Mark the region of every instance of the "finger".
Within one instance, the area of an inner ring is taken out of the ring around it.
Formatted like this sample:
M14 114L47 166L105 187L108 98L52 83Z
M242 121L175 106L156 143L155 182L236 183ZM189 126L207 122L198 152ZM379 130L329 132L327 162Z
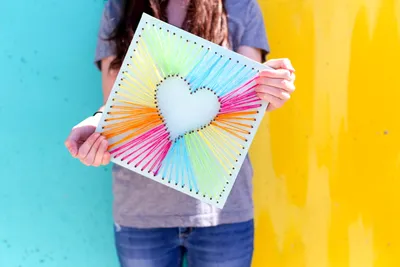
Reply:
M274 59L268 60L265 64L270 67L276 69L280 69L280 68L289 70L292 72L296 71L295 70L292 65L290 60L287 58L282 58L280 59Z
M289 70L283 69L265 69L260 71L259 76L262 77L274 78L285 79L289 81L292 79L292 74Z
M106 151L103 156L102 161L102 165L108 165L110 163L111 157L110 153L107 151Z
M65 142L65 145L71 155L76 158L78 153L78 144L76 140L72 139L69 137L68 137Z
M83 161L87 165L93 165L96 155L98 152L100 145L104 139L103 135L102 137L101 135L95 142L92 147L91 147L89 152ZM101 159L103 155L101 153Z
M282 89L290 93L292 93L295 89L294 83L283 79L278 79L262 77L259 77L257 80L258 86L263 85L271 86L273 87Z
M95 156L94 160L92 165L95 166L100 166L102 164L102 160L106 151L108 147L108 143L106 139L102 138L104 139L100 142L100 145ZM100 138L99 139L100 141Z
M285 100L289 100L290 98L290 94L286 91L275 87L264 85L260 85L255 88L255 91L260 94L270 94L280 99Z
M279 99L279 98L269 94L259 94L259 97L265 101L270 103L269 104L268 106L272 106L274 108L280 108L285 102L285 100Z
M73 129L71 131L64 144L69 151L70 153L73 157L77 157L78 153L78 148L79 132Z
M90 135L88 139L83 143L79 149L78 156L81 160L85 159L91 148L96 141L100 136L100 134L98 133L92 133L94 134Z
M292 71L291 76L289 80L290 81L294 82L296 78L295 72L294 74Z

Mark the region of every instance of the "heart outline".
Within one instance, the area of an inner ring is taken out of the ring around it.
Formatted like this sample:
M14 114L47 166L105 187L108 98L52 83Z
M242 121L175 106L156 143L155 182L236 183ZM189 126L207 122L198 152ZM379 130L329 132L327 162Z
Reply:
M193 90L191 90L192 88L190 84L186 79L186 78L178 74L170 74L172 75L168 75L162 79L160 81L156 86L154 97L155 98L155 102L159 117L160 117L163 122L164 125L169 134L169 139L173 142L175 143L180 139L187 135L193 134L193 133L202 131L203 130L210 126L215 120L219 114L221 110L221 105L220 98L218 97L216 92L212 89L204 86L205 87L199 87ZM165 116L162 113L161 109L159 105L159 99L158 95L159 87L162 83L171 78L180 78L186 83L187 83L187 88L190 92L188 93L191 95L197 94L196 93L201 90L206 90L215 95L219 105L218 111L208 123L206 123L199 127L185 131L184 133L180 134L174 138L171 137L171 132L169 128L168 130L168 127Z

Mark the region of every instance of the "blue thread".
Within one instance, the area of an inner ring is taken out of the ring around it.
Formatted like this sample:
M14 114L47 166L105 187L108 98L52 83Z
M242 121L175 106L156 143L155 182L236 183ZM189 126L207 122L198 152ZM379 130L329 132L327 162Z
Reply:
M230 60L228 59L226 59L226 61L219 69L212 78L209 79L214 80L214 83L209 85L209 87L213 89L215 92L216 90L216 89L219 85L219 83L215 77L221 77L223 72L226 70L226 66L229 64Z
M240 74L245 67L243 65L242 67L237 70L237 71L230 75L227 83L222 87L220 89L217 93L221 95L225 95L228 92L232 90L237 88L240 84L236 84L237 78L238 75L242 75L244 74Z
M177 140L177 151L176 156L177 160L177 164L176 168L177 168L176 172L175 183L183 186L185 185L184 178L184 168L185 164L184 160L184 156L181 150L182 150L182 140L181 138Z
M223 85L218 92L218 94L223 95L224 95L224 92L228 89L226 88L230 88L230 85L234 83L235 79L236 76L240 75L240 73L243 69L245 67L240 67L242 68L239 68L233 72L229 73L231 74L227 76L227 82L225 83L223 83Z
M177 147L176 158L177 164L176 169L177 167L176 174L175 183L179 185L184 187L185 186L184 175L184 170L183 165L184 167L184 162L183 158L184 156L182 153L182 144L181 139L178 139L177 142Z
M194 147L198 149L195 150L197 150L195 154L193 155L198 155L197 160L198 164L201 169L200 173L204 175L203 176L202 179L206 179L209 180L210 178L213 179L215 169L214 166L208 166L205 161L207 159L209 164L212 165L213 161L209 160L210 156L206 147L204 147L204 143L203 142L198 134L194 135L193 134L193 139ZM202 193L207 193L209 192L204 192L204 189L202 189Z
M209 62L208 55L210 51L211 50L207 49L206 52L199 62L194 66L187 76L187 81L188 79L189 83L193 83L193 80L196 79L197 76L196 75L197 72L201 72L202 70L203 69L207 67L208 66L203 67L203 65L208 63Z
M224 70L215 82L216 82L217 86L214 90L214 91L219 97L223 95L219 93L226 84L227 83L232 79L232 74L237 65L233 64L230 64L231 65L229 68L229 65ZM231 62L231 60L228 61Z
M193 167L190 160L186 142L185 141L186 138L183 137L176 140L172 145L167 155L164 159L161 166L160 171L161 177L168 178L168 182L171 182L174 176L175 183L177 183L181 186L185 186L185 177L188 181L190 191L194 189L198 192L198 187L196 181L196 177L194 173ZM172 172L175 171L175 173Z
M162 165L160 169L160 173L162 174L162 177L166 178L168 177L169 181L168 179L169 183L171 179L169 174L172 164L170 163L171 159L171 155L173 155L173 153L176 147L176 143L173 143L170 149L167 154L162 163Z
M235 86L232 86L230 90L223 93L227 93L239 87L243 84L244 84L252 78L254 77L255 73L252 72L255 72L250 69L247 73L243 74L242 78L238 81L237 81Z
M192 84L192 88L197 88L201 86L207 86L206 80L210 75L214 69L217 64L218 66L218 64L221 59L219 56L212 55L212 61L211 58L209 64L213 64L209 67L208 67L206 71L202 71L191 83Z
M189 152L188 151L186 142L187 140L188 139L184 138L182 146L183 148L183 153L185 161L184 166L185 166L186 174L188 181L189 185L189 189L192 190L193 188L194 187L197 192L198 190L198 189L196 181L196 177L194 173L193 167L189 156Z
M182 185L183 186L185 186L185 177L187 177L187 170L188 166L187 165L191 163L189 162L188 162L186 153L185 148L185 144L184 137L183 137L178 140L180 149L180 159L181 161L179 165L181 175ZM190 182L189 184L189 189L190 187Z
M195 162L196 158L190 158L189 155L190 152L194 152L193 150L195 149L193 145L191 144L187 144L190 142L190 138L187 136L184 137L185 141L185 146L187 153L187 159L190 165L188 173L188 178L191 183L192 181L194 185L193 186L197 194L199 191L197 184L196 175L196 174L194 169L192 163ZM195 155L197 154L191 153L191 155Z

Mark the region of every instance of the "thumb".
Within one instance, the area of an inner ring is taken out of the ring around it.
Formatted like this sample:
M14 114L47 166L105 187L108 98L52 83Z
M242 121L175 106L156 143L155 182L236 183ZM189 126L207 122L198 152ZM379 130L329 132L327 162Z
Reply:
M70 134L66 140L65 143L66 148L67 148L72 156L76 158L78 154L78 141L77 134L75 130L72 130Z
M290 60L286 58L281 58L283 59L274 59L268 60L265 64L270 67L274 69L285 69L290 71L293 72L295 71L292 65Z

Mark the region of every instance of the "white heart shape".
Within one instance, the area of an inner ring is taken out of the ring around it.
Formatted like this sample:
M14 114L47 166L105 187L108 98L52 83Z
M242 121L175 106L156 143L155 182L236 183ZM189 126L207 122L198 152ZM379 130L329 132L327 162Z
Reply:
M205 89L201 89L192 94L190 93L191 91L190 85L181 77L174 76L166 79L158 86L156 97L159 110L164 119L172 140L173 140L189 131L196 130L210 123L218 113L220 108L220 104L218 98L213 91Z

